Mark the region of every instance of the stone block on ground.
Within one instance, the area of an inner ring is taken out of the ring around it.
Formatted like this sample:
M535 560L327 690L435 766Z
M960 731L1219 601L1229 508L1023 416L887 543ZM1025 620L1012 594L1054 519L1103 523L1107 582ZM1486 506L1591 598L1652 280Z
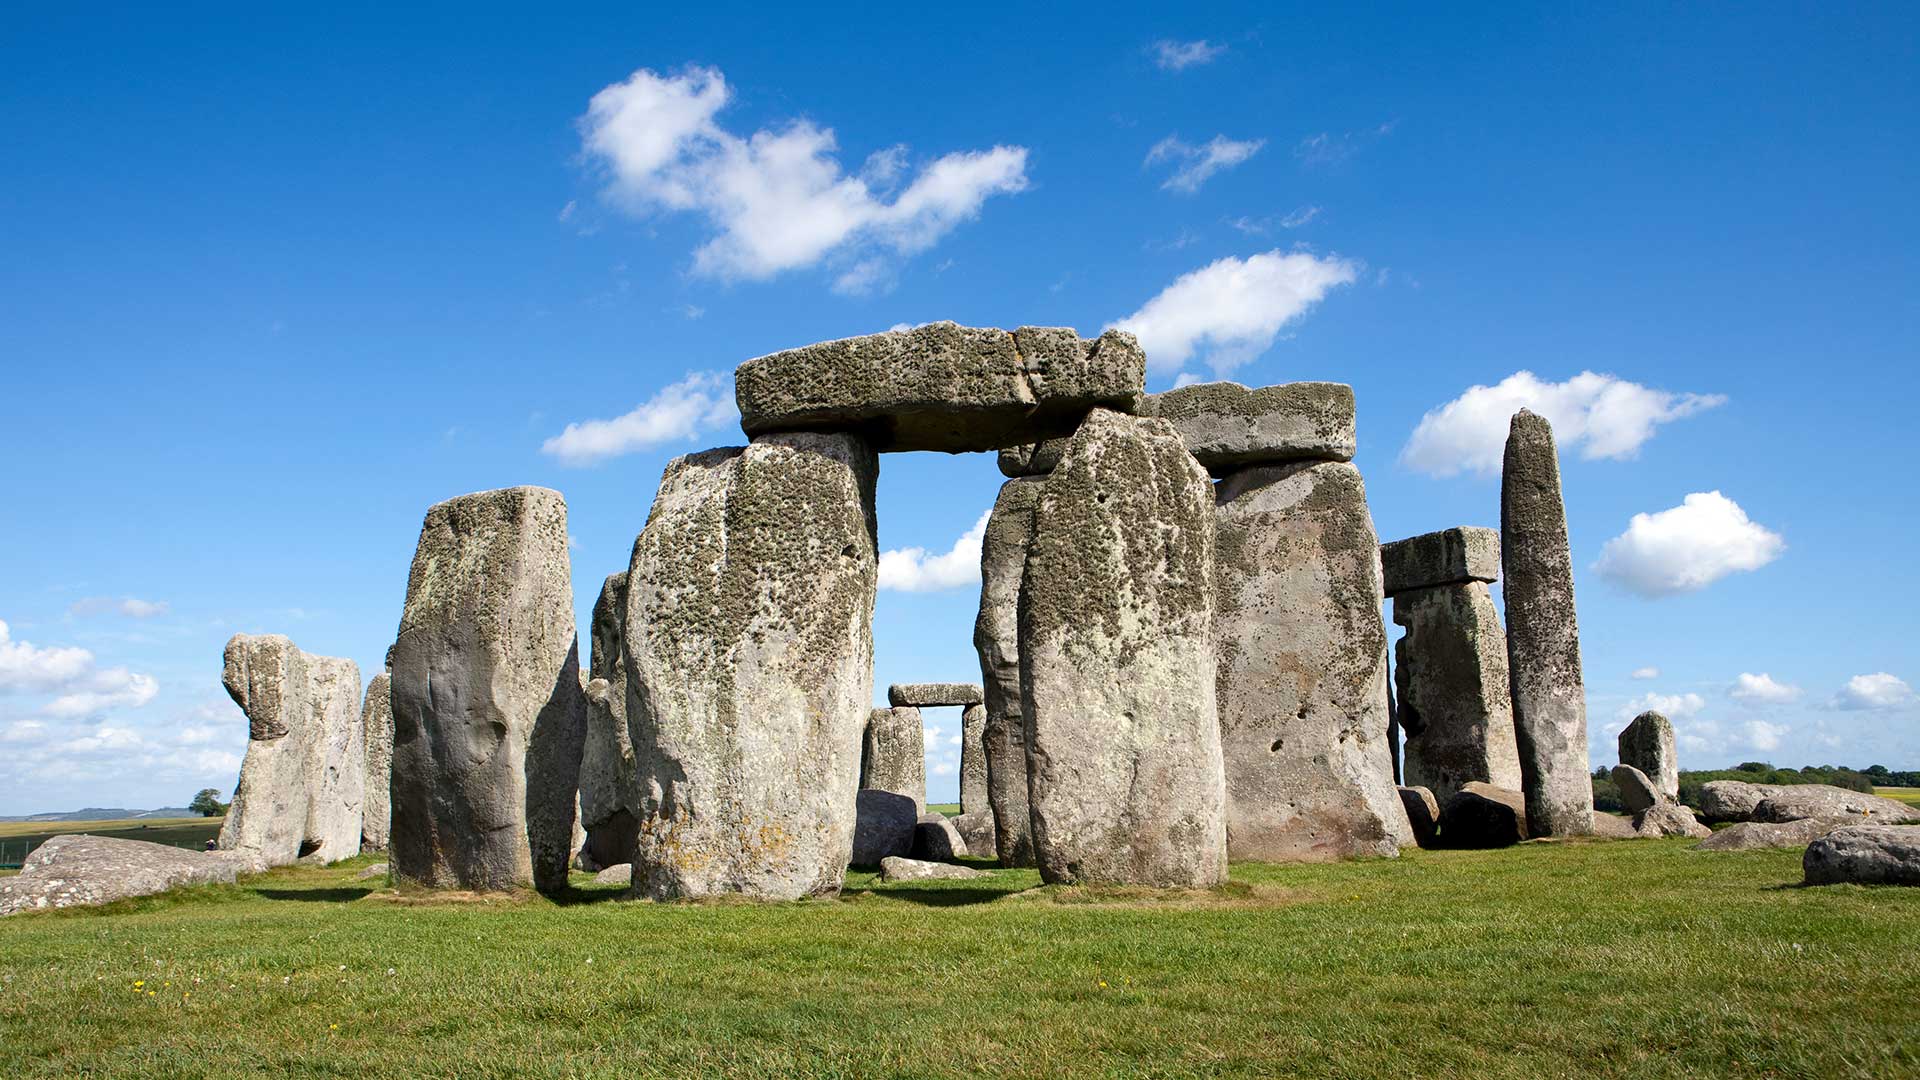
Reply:
M1903 825L1920 823L1920 808L1897 800L1827 785L1782 785L1755 806L1752 815L1752 820L1778 823L1810 818L1856 816L1870 819L1873 824Z
M882 880L889 882L927 880L962 880L982 878L990 876L983 872L969 867L948 863L930 862L898 857L886 857L880 863Z
M1455 527L1383 544L1380 549L1385 593L1389 598L1411 590L1472 582L1491 583L1498 580L1501 560L1499 533L1493 529L1481 527Z
M917 821L911 853L912 858L921 860L939 862L952 860L969 855L969 849L964 838L952 820L940 814L922 814Z
M1628 813L1638 815L1663 801L1661 794L1647 775L1631 765L1621 764L1611 769L1611 778L1619 790L1622 802Z
M967 683L914 683L914 684L890 684L888 692L889 704L896 707L967 707L981 704L984 699L982 685Z
M1699 810L1702 818L1710 823L1743 822L1751 820L1759 803L1777 792L1785 789L1787 785L1768 785L1729 780L1708 781L1702 785Z
M1640 770L1652 783L1655 790L1669 800L1678 797L1678 769L1674 728L1666 716L1656 711L1647 711L1640 714L1622 730L1617 739L1618 761Z
M1506 642L1493 601L1485 583L1475 581L1400 592L1391 601L1392 620L1407 630L1395 646L1398 661L1394 675L1399 721L1404 738L1403 781L1430 788L1442 803L1465 782L1476 781L1520 791L1522 781L1512 713Z
M1506 847L1527 839L1526 805L1523 793L1478 782L1469 782L1451 797L1442 810L1440 821L1440 842L1444 847L1470 849Z
M1857 825L1840 828L1810 843L1803 858L1805 881L1810 885L1849 883L1868 885L1920 886L1920 825Z
M610 866L597 872L594 877L594 883L602 885L612 884L631 885L633 868L631 863L624 863Z
M950 819L967 846L967 852L971 857L996 858L997 839L993 812L989 809L980 811L964 813Z
M254 852L194 851L143 841L84 835L62 835L51 838L27 856L18 875L0 878L0 917L26 911L97 905L187 886L233 882L239 874L266 868Z
M1757 850L1763 849L1803 847L1837 829L1858 823L1858 818L1845 817L1841 818L1808 818L1782 823L1745 821L1714 832L1699 845L1699 850L1708 851Z
M1607 812L1596 810L1594 814L1594 836L1604 839L1629 839L1640 838L1641 834L1637 831L1634 819Z
M1034 512L1045 483L1043 478L1011 479L1001 486L983 537L981 557L981 596L973 638L982 669L984 718L982 734L988 793L996 836L994 844L971 849L980 855L994 854L1003 866L1034 866L1035 858L1032 843L1026 729L1022 697L1018 637L1018 600L1027 552L1033 536Z
M918 821L918 814L910 798L896 793L877 789L864 789L858 792L849 865L874 867L887 857L906 857L912 853Z
M1197 383L1144 397L1139 413L1170 421L1192 455L1211 472L1219 476L1245 466L1305 460L1351 461L1356 449L1355 400L1350 385L1324 382L1300 382L1251 388L1232 382Z
M1435 846L1440 813L1440 807L1432 791L1424 787L1414 786L1399 786L1398 790L1416 844L1423 848L1431 848Z
M1711 828L1699 822L1691 810L1681 804L1663 799L1651 806L1634 814L1633 823L1637 835L1648 838L1685 836L1703 839L1713 834Z

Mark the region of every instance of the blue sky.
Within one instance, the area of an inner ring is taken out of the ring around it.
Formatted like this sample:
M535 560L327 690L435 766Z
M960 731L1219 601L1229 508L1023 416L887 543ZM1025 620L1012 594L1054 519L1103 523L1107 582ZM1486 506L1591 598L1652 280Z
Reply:
M1920 18L1894 5L1820 14L1754 6L1349 14L1258 5L1168 15L1120 8L846 18L702 5L694 15L636 10L263 15L256 7L15 12L0 40L0 471L9 507L0 541L0 812L184 803L201 786L232 788L246 727L218 685L221 645L235 631L286 632L307 651L354 658L370 679L397 625L411 551L429 504L474 489L541 483L567 494L582 625L603 575L622 568L670 456L741 439L726 413L732 366L782 347L928 321L1136 328L1149 350L1153 390L1186 378L1349 381L1359 401L1360 464L1382 539L1498 519L1498 476L1482 469L1518 402L1547 412L1560 432L1597 765L1612 761L1612 734L1637 705L1666 704L1690 766L1747 760L1920 767L1920 664L1911 629L1913 496ZM977 678L968 536L1001 482L989 456L883 458L879 511L890 581L876 613L877 682ZM957 717L932 713L931 797L951 797Z

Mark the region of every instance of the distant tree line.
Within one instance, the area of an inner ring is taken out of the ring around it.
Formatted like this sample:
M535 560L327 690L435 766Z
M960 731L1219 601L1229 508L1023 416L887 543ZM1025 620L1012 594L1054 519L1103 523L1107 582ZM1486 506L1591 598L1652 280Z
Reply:
M1679 773L1679 797L1681 802L1698 808L1704 783L1717 780L1736 780L1750 783L1779 785L1822 784L1868 793L1877 786L1920 787L1920 770L1890 770L1879 764L1863 770L1831 765L1809 766L1800 769L1775 767L1766 762L1744 762L1730 769L1693 771L1683 770ZM1618 789L1610 777L1611 766L1594 770L1593 785L1595 809L1624 813Z

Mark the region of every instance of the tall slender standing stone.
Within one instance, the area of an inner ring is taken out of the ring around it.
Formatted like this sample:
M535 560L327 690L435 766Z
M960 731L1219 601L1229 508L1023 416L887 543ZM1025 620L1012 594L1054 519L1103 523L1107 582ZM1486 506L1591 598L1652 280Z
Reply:
M1021 692L1018 619L1020 586L1034 525L1034 511L1046 483L1044 475L1012 479L1002 485L983 537L981 557L981 599L973 638L982 668L985 716L982 731L988 802L993 811L997 858L1004 867L1034 867L1028 774L1027 731Z
M363 851L386 851L390 828L391 765L393 741L393 721L390 673L383 671L376 675L367 689L361 713L361 725L365 747L364 789L365 797L362 819L361 847Z
M1633 767L1648 777L1658 791L1670 799L1678 799L1678 774L1675 731L1667 717L1655 710L1640 713L1617 737L1618 760L1621 764Z
M1359 471L1348 462L1304 461L1242 469L1223 479L1217 489L1218 575L1218 701L1225 766L1229 850L1237 858L1294 862L1395 854L1414 840L1394 778L1388 732L1386 633L1380 610L1382 587L1378 545Z
M920 710L912 705L872 709L863 739L862 768L859 789L879 789L906 796L914 800L916 816L926 811L925 748L924 725Z
M1593 827L1584 689L1574 600L1571 556L1555 445L1549 423L1524 408L1513 416L1504 455L1501 508L1501 541L1512 701L1529 829L1533 836L1590 835Z
M990 810L983 730L985 723L986 711L983 704L969 705L963 710L961 726L961 753L959 766L960 802L962 814Z
M590 677L586 689L587 730L580 775L582 849L585 860L601 868L632 862L637 833L637 819L632 810L634 803L634 759L627 717L627 690L621 628L625 617L628 573L624 571L606 577L592 613L589 656Z
M872 698L872 618L878 562L873 506L878 459L856 436L808 433L758 436L752 446L708 451L671 462L631 561L624 642L638 793L639 842L632 880L636 894L660 900L733 894L778 900L838 894L852 850L861 736Z
M302 860L322 864L352 857L360 850L364 796L365 747L360 725L360 681L353 661L304 653L283 635L242 635L231 638L224 653L223 685L249 718L250 740L233 801L218 842L221 849L257 852L272 866Z
M565 502L558 492L536 487L518 487L461 496L436 505L425 515L391 666L394 731L390 866L396 879L431 887L501 892L530 882L544 891L566 886L586 718L572 602Z
M1168 422L1099 410L1084 420L1046 484L1037 508L1019 601L1019 658L1028 730L1034 843L1042 876L1047 882L1203 887L1225 880L1227 841L1213 646L1214 550L1211 483Z

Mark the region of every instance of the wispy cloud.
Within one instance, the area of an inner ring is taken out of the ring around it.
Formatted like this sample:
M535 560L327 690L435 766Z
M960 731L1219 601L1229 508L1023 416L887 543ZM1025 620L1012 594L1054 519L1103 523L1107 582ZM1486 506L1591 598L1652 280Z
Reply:
M715 372L696 372L665 388L629 412L618 417L569 423L562 432L544 441L541 452L569 466L592 465L611 458L667 443L690 440L706 431L736 423L739 417L729 377Z
M110 597L88 597L75 602L69 608L69 614L78 617L82 617L108 613L115 613L137 619L151 618L166 614L170 607L165 601L151 601L133 597L114 598Z
M1397 125L1398 121L1388 121L1370 128L1339 133L1322 132L1307 136L1295 144L1294 157L1309 167L1337 165L1347 160L1369 145L1391 134Z
M1221 377L1252 360L1269 348L1284 327L1300 318L1334 288L1355 281L1359 267L1354 261L1276 250L1242 259L1229 256L1181 276L1132 314L1111 325L1138 336L1152 371L1177 372L1198 355Z
M1213 43L1205 40L1181 41L1170 39L1159 39L1148 48L1156 65L1162 69L1175 72L1210 63L1228 50L1226 45Z
M1196 146L1185 142L1172 134L1150 148L1143 167L1167 162L1175 165L1175 170L1162 184L1163 189L1188 194L1196 192L1205 181L1218 172L1246 161L1265 145L1265 139L1237 141L1218 134L1206 143Z

